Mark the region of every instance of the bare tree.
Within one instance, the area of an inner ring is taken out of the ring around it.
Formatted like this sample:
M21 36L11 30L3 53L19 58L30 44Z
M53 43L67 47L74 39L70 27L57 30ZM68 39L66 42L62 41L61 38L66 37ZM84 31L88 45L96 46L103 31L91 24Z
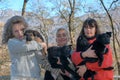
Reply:
M74 35L75 35L73 30L74 24L74 19L75 7L75 2L76 4L75 0L71 1L72 0L68 0L70 7L69 19L68 24L70 35L71 40L71 44L74 45L75 44Z
M114 3L118 2L118 0L114 0L111 4L108 10L110 10L112 7Z
M120 65L119 60L117 56L118 56L117 53L115 42L115 31L112 18L110 14L105 6L104 2L102 1L104 0L100 0L101 3L106 12L108 16L110 21L110 25L112 29L113 35L113 47L115 55L115 56L117 63L118 71L118 75L120 75ZM111 6L113 3L112 1L112 3Z
M22 10L22 16L26 15L25 14L26 5L29 0L24 0Z
M35 1L31 2L30 9L33 11L27 15L30 17L34 17L34 20L37 21L38 21L36 25L35 26L37 25L37 27L36 27L39 32L41 32L41 34L43 34L45 40L48 46L48 37L49 33L48 35L49 31L50 29L51 31L53 24L53 23L52 19L48 18L50 17L50 12L47 10L49 10L45 5L41 5L44 4L42 2L38 0L39 1L33 2ZM34 5L34 9L33 7Z
M75 36L76 31L75 31L79 24L80 26L81 22L80 19L78 23L77 21L79 20L76 18L75 17L75 13L76 15L77 11L81 10L79 8L80 4L80 0L58 0L60 1L56 0L56 4L55 2L54 4L56 8L55 7L55 11L56 9L61 19L65 20L66 25L67 24L70 37L70 42L72 45L74 49L76 43L75 38L76 34Z

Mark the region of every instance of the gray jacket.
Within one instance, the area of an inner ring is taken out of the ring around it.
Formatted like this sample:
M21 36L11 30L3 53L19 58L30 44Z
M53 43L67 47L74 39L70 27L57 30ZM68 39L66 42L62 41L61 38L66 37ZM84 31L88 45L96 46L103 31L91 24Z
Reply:
M14 77L24 77L39 78L40 76L40 72L39 63L38 65L37 60L35 56L35 52L36 50L40 50L42 49L41 45L36 42L37 41L31 41L28 45L25 40L20 40L13 38L14 39L9 39L8 44L8 49L11 61L11 76Z

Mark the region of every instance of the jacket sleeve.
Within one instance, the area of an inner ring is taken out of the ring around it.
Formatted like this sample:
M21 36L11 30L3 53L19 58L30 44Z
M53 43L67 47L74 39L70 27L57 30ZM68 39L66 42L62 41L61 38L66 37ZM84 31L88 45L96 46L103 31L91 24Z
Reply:
M40 44L35 41L30 41L30 43L28 44L24 41L17 41L19 40L10 39L8 42L8 49L10 53L24 53L28 51L37 50L41 50L42 48Z
M83 58L80 56L81 52L73 52L71 55L71 59L74 65L75 64L76 66L83 61Z
M41 68L45 69L45 70L49 71L53 74L57 76L60 74L61 69L53 68L51 66L47 58L48 56L44 57L41 57L40 64L41 64Z
M112 55L112 51L110 47L110 45L105 46L108 48L108 52L102 56L104 57L104 58L101 66L98 66L98 62L92 63L86 63L87 68L93 70L93 71L96 70L94 71L99 70L105 68L112 67L113 62Z

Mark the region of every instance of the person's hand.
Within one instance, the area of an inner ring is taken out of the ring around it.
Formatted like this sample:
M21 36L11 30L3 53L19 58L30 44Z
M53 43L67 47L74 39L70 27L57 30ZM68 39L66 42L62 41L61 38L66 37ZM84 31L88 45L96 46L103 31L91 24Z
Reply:
M85 58L86 57L93 58L97 58L96 53L95 55L95 50L90 49L93 47L91 45L87 50L82 53L82 57Z
M61 64L60 59L61 58L57 57L58 61L57 60L57 64Z
M79 75L79 76L83 77L86 71L87 71L87 67L84 65L80 65L82 66L77 66L78 69L77 72Z
M60 72L61 74L66 76L69 77L70 77L70 73L69 72L65 70L65 73L61 72L63 71Z

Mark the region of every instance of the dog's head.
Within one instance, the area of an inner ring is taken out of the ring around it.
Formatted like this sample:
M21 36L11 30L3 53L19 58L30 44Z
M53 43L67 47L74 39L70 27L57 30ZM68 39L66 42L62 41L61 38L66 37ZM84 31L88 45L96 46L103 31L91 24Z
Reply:
M77 40L77 51L84 51L88 48L89 44L87 40L84 36L79 36Z
M99 35L98 34L97 41L103 44L109 44L110 42L110 40L112 32L105 32L107 33L103 33Z
M24 34L26 38L26 41L32 41L34 38L33 32L35 31L32 30L26 30Z
M24 34L26 38L26 41L30 41L35 40L36 37L40 38L42 43L43 41L44 43L44 38L43 37L38 31L32 30L26 30Z
M61 48L61 55L66 56L66 57L70 55L72 48L71 46L73 45L66 45L62 47Z
M56 46L52 46L54 47L50 47L46 50L48 51L48 56L53 57L60 57L61 51L60 53L60 48Z

